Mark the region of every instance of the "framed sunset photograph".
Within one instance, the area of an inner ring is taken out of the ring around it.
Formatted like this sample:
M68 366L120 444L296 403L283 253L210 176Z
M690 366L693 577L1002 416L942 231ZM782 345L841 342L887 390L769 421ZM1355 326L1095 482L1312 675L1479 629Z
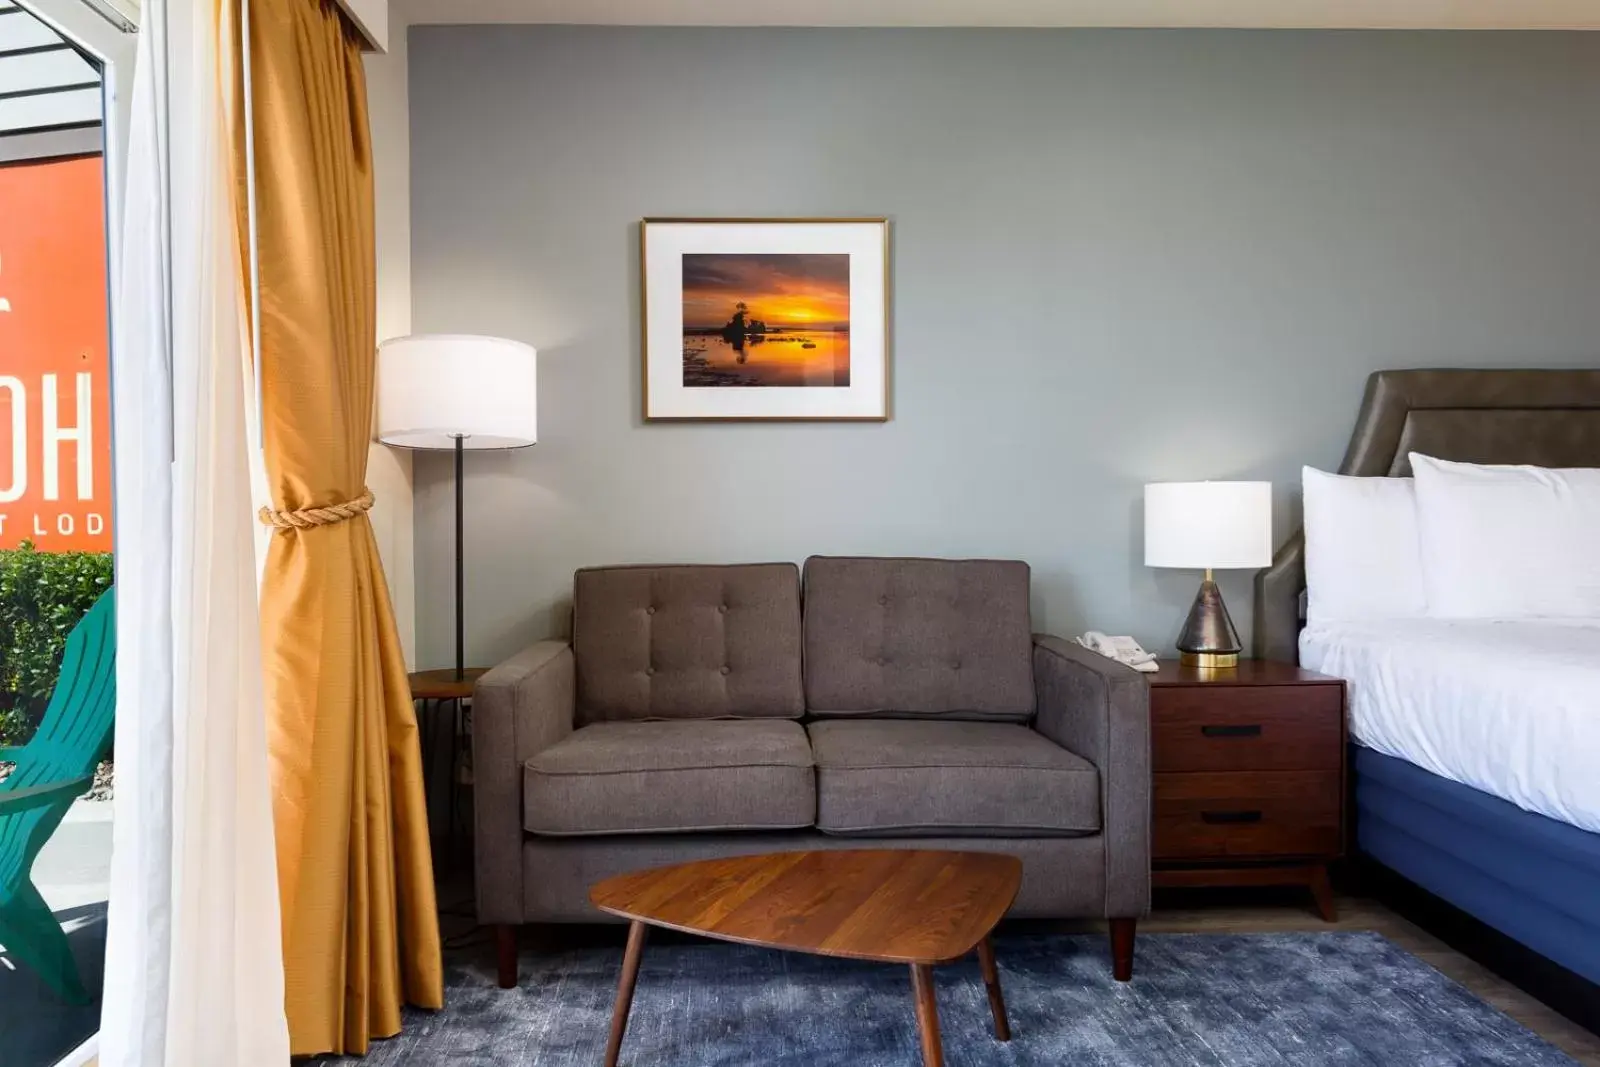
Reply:
M885 420L888 416L888 223L882 219L696 219L658 218L641 222L641 251L644 412L645 420L830 420Z

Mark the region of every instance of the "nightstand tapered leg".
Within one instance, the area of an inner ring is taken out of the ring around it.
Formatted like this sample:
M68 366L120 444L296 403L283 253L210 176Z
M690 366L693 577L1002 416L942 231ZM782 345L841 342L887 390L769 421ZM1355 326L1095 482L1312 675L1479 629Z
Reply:
M1316 864L1311 870L1309 887L1319 914L1324 921L1331 923L1337 922L1338 917L1336 904L1326 864Z

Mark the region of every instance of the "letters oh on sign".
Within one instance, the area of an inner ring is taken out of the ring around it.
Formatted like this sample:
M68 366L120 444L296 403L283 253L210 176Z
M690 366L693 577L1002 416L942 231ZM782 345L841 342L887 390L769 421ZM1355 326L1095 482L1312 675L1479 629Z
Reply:
M0 167L0 203L18 209L0 212L0 550L28 540L44 551L109 551L111 547L111 458L107 307L102 159L90 157Z

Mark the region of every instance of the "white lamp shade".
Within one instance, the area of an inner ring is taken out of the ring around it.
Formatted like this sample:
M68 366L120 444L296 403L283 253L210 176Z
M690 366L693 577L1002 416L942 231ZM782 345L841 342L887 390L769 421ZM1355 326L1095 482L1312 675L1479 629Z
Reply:
M1267 482L1206 481L1147 484L1144 489L1145 535L1145 560L1146 566L1193 569L1250 569L1268 566L1272 563L1271 484Z
M420 449L453 449L459 437L465 449L504 449L533 445L537 439L536 349L508 339L468 335L414 335L383 341L379 347L377 439L387 444Z

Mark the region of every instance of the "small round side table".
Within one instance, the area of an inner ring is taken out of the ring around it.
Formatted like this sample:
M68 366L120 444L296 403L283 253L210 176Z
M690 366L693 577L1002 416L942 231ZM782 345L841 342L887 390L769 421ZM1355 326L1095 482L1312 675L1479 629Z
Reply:
M457 799L460 786L459 766L460 742L463 731L463 705L471 700L475 682L487 672L488 668L468 668L458 680L454 667L411 673L408 677L412 699L421 706L419 732L422 748L425 789L432 786L438 745L437 731L443 723L449 730L447 857L454 857L457 817ZM449 715L442 714L447 703L452 708Z

